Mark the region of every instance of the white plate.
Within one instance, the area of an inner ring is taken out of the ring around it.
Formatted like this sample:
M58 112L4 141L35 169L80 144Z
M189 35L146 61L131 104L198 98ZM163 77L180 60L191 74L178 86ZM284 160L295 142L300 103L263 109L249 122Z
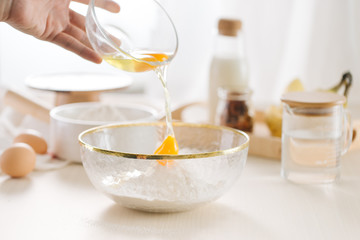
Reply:
M121 74L116 74L88 73L63 73L61 74L51 74L30 76L25 80L25 84L29 87L41 90L53 91L58 92L87 92L104 91L120 89L130 86L132 84L132 80L129 76Z

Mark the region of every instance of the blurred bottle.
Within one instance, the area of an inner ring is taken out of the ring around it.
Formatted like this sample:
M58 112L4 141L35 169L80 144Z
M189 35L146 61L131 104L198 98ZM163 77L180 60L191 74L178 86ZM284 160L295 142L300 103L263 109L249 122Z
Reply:
M212 124L216 122L216 111L218 103L218 89L221 88L231 91L240 92L248 91L248 65L245 52L244 42L242 28L242 21L235 19L220 19L218 22L218 32L216 36L213 56L211 64L209 83L209 91L208 95L209 109L209 120Z
M219 88L218 93L218 103L215 121L215 124L220 125L226 126L248 132L252 132L254 124L254 112L251 99L251 94L252 94L250 90L239 91L235 91Z

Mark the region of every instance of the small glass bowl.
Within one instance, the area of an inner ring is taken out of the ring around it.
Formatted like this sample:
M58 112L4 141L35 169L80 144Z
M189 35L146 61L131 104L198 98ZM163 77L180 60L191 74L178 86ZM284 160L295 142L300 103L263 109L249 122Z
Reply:
M154 122L152 123L139 123L110 125L97 127L83 132L79 135L82 162L88 176L95 188L104 193L115 201L126 207L151 212L174 212L192 209L219 198L231 187L241 174L246 162L249 143L249 138L246 133L231 128L211 125L174 122L173 125L176 138L179 145L179 155L153 155L154 150L159 146L166 136L166 125L162 122Z
M157 0L112 0L122 8L118 13L114 13L95 6L96 0L91 0L86 17L86 31L90 42L95 51L103 57L110 56L123 59L134 60L138 62L144 62L154 66L159 66L168 64L176 54L178 47L178 37L176 29L173 22L167 12ZM162 53L168 56L167 61L146 61L141 58L142 53Z

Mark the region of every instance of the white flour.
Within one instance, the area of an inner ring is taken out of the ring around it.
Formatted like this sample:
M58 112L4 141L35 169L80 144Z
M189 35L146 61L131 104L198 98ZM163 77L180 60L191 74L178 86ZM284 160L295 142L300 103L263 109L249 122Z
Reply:
M123 112L123 109L121 109L115 106L107 105L100 105L98 106L94 106L90 108L86 108L86 109L81 111L76 115L76 119L79 120L104 121L108 122L119 121L126 121L127 119Z
M223 176L214 177L212 180L205 176L215 176L207 171L221 170L218 163L223 164L225 163L219 159L212 162L207 159L207 163L211 164L212 168L204 167L204 162L200 160L180 161L173 163L168 166L163 166L154 161L148 161L151 163L143 170L138 170L138 168L127 172L123 175L114 177L110 176L102 180L102 182L107 191L115 196L110 196L116 201L127 207L140 209L150 211L177 211L192 208L204 202L210 201L217 197L224 190L226 182Z

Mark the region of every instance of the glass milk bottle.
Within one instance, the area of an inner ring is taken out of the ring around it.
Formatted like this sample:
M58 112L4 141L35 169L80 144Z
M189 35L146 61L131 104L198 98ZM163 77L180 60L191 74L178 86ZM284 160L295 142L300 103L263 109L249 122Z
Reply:
M242 92L248 88L248 69L245 51L242 27L242 21L235 19L220 19L218 22L218 34L216 34L214 51L210 69L208 98L209 106L209 122L214 123L216 116L216 111L218 103L218 89L222 88L233 91Z
M283 104L282 140L281 175L286 179L294 182L303 183L330 183L338 179L340 174L340 158L346 152L350 145L352 137L352 132L350 116L343 106L346 100L344 96L328 92L291 92L283 95L281 99Z

